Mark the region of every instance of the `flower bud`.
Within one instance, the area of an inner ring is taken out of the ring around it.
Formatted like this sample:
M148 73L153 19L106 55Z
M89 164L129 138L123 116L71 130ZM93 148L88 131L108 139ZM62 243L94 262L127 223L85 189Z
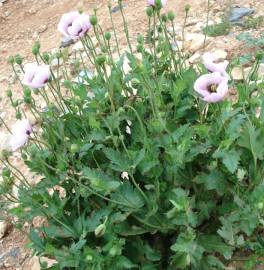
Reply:
M9 56L8 59L8 63L10 64L14 64L15 60L13 56Z
M24 96L29 97L31 96L31 92L30 88L26 87L24 89Z
M8 95L6 96L10 98L11 96L12 98L12 92L9 88L6 93Z
M99 66L100 64L100 66L104 64L106 60L106 56L104 55L99 55L98 57L97 55L96 62Z
M49 63L50 57L48 53L46 52L44 53L43 54L43 58L46 63Z
M136 78L134 78L131 80L131 84L133 88L137 89L139 87L140 83L140 81Z
M90 15L90 22L94 27L98 22L96 15L92 15L91 17Z
M164 23L166 23L168 19L166 15L167 14L163 14L161 18Z
M153 8L152 7L148 7L146 10L146 13L148 17L151 17L153 14Z
M22 115L20 111L17 111L16 114L16 119L21 120L22 119Z
M16 55L15 58L15 63L19 65L21 65L23 60L21 56L20 55Z
M168 18L171 22L172 21L175 19L175 13L171 11L169 12L168 13Z
M108 42L111 38L111 33L110 32L106 32L105 34L105 38Z
M40 42L39 41L35 42L35 43L32 48L32 51L33 55L36 55L34 56L38 55L40 48Z
M103 236L105 233L106 229L106 225L104 224L99 224L101 225L97 226L94 232L96 237L98 237L98 238Z
M21 65L23 60L21 56L18 54L15 56L15 63L19 65Z
M158 10L162 8L162 4L161 0L155 0L155 6Z
M15 100L12 104L12 105L14 108L18 106L19 105L19 101L17 100Z
M190 10L191 6L188 4L186 5L185 6L185 11L187 14Z
M24 100L25 104L29 104L27 105L31 104L32 100L31 101L31 97L28 97L24 96Z
M70 152L74 154L78 152L79 150L79 146L76 144L72 144L70 148Z

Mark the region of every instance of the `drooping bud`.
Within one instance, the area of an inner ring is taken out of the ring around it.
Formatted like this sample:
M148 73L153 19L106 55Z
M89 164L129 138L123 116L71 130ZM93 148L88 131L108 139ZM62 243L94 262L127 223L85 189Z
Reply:
M106 229L106 225L104 224L99 224L101 225L97 226L94 232L96 237L100 238L101 237L105 234Z

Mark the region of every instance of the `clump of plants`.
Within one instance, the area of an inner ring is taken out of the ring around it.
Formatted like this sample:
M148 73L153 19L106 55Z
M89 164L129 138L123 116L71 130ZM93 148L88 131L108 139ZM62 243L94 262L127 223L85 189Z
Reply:
M206 36L215 37L219 36L228 35L230 32L231 26L229 22L227 21L223 21L223 22L215 24L205 26L203 30L204 34L208 35Z
M90 17L84 13L72 12L62 15L58 28L64 35L81 41L89 61L94 67L94 75L86 73L80 82L73 82L64 68L58 74L50 68L51 55L40 51L40 45L36 44L33 49L37 63L25 65L19 56L8 59L13 67L19 66L24 74L21 81L24 97L18 100L14 98L11 90L7 93L16 112L17 121L6 135L1 157L4 168L2 174L1 195L15 204L10 212L17 217L19 226L41 217L46 221L40 226L31 228L29 234L31 250L39 257L47 257L56 261L51 267L42 262L42 269L102 269L138 269L142 270L167 269L223 269L232 259L236 249L263 250L261 231L264 221L264 187L263 183L264 167L264 93L247 84L239 84L236 101L231 101L228 96L230 86L237 87L228 74L228 62L217 63L211 54L205 53L202 64L192 68L186 64L184 51L172 49L172 41L167 27L174 26L175 13L162 13L166 0L149 0L146 11L152 38L147 44L143 34L138 36L136 50L132 45L121 1L119 1L128 47L122 55L114 25L111 32L104 32L95 14ZM20 151L22 158L29 170L41 180L34 186L12 162L10 157L14 151ZM46 101L46 108L41 111L37 103L39 99ZM119 55L118 59L113 59L114 47ZM17 196L11 192L14 186L19 190ZM33 125L28 119L30 114L35 118ZM85 62L81 59L83 70L87 70ZM100 47L95 47L93 36ZM59 52L56 56L60 63L61 56Z

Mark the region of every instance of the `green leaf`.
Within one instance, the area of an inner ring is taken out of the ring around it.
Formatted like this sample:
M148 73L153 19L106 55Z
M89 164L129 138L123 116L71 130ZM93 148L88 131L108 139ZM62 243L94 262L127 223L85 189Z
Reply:
M247 123L244 128L243 133L239 141L238 142L240 146L245 148L251 151L251 152L252 153L255 163L257 159L263 160L264 150L264 143L262 135L261 137L261 133L260 129L255 130L257 129L250 123Z
M142 197L138 191L132 187L129 183L126 182L121 185L120 186L116 192L112 195L112 199L113 199L125 205L130 208L134 209L138 209L144 206L144 201Z
M214 253L216 252L222 255L227 259L229 259L233 256L232 255L233 248L224 243L219 236L215 235L201 235L198 239L199 244L207 251L205 252Z
M232 173L234 173L237 169L239 162L240 158L240 154L235 150L232 150L228 151L220 151L216 152L213 156L215 158L221 158L222 160L222 161L228 170Z
M217 231L219 235L229 243L231 244L229 245L233 245L235 244L234 235L233 225L229 220L222 218L220 218L221 221L223 225L222 228Z
M103 150L106 156L111 162L112 163L111 165L112 169L113 169L120 172L127 171L129 170L129 163L127 162L127 158L123 156L120 152L113 150L115 149L110 148L106 148Z
M116 190L120 185L120 182L107 175L101 171L91 169L87 167L83 169L83 175L90 180L91 187L98 191L103 191L106 193L111 193L111 192Z
M205 186L207 190L213 190L215 189L219 194L223 194L226 184L224 176L222 173L216 170L213 170L211 173L207 174L202 174L196 177L195 180L198 184L202 184Z

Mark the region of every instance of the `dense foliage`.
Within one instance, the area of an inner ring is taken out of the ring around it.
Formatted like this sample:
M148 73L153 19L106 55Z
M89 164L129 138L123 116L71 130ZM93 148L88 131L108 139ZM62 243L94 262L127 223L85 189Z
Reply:
M255 81L249 84L247 79L240 83L229 82L229 86L237 90L236 100L226 99L216 103L206 103L194 90L194 83L200 75L208 73L202 64L191 68L185 60L186 54L179 49L172 49L173 35L168 29L174 20L174 13L160 15L160 8L154 6L147 9L150 26L147 37L138 36L136 53L129 49L114 61L112 51L116 45L110 33L103 34L95 16L90 17L93 31L81 38L87 54L96 69L93 77L87 70L80 83L72 82L64 71L62 82L51 70L51 78L47 84L49 88L33 90L24 86L24 99L14 105L20 118L20 104L25 102L37 119L41 130L34 126L34 135L22 150L22 156L30 171L41 178L36 185L30 186L16 170L8 165L8 156L6 152L2 159L6 166L3 175L2 193L7 195L15 181L19 189L16 207L11 209L12 214L17 216L20 224L31 222L37 217L44 217L45 221L41 227L30 229L31 247L38 256L56 259L57 263L48 268L42 263L42 269L139 269L143 270L166 269L225 269L225 263L231 259L235 250L239 248L247 248L255 251L263 248L263 241L259 232L263 225L264 203L263 175L264 171L264 109L263 84ZM49 64L52 58L48 53L42 54L37 44L32 50L39 61ZM35 94L44 97L48 105L44 111L40 111L34 102ZM96 36L100 45L98 50L92 42L91 35ZM45 92L52 91L55 99L51 102ZM129 34L124 23L129 44Z

